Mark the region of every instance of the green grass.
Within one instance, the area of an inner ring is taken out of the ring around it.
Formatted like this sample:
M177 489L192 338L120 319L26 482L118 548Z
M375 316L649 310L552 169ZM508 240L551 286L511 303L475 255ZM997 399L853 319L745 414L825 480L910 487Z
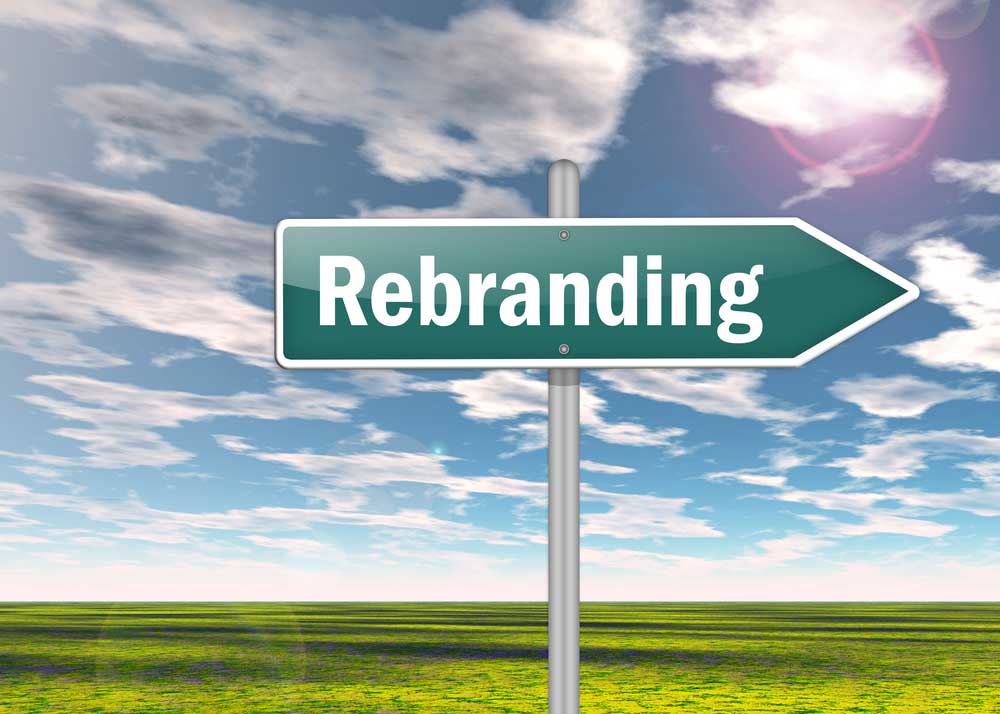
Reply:
M0 710L1 714L136 713L269 714L311 712L350 714L544 712L546 699L545 607L531 604L146 604L0 604ZM738 604L588 604L583 609L581 709L588 714L655 712L851 713L855 712L1000 714L1000 604Z

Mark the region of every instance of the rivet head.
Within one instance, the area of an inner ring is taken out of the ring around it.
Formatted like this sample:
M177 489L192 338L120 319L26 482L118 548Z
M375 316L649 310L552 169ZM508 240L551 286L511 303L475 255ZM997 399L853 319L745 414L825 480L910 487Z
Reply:
M568 230L560 230L559 235L560 240L568 240L570 235Z
M568 344L562 343L564 344L560 344L558 349L560 354L565 355L569 353L570 352L570 348Z

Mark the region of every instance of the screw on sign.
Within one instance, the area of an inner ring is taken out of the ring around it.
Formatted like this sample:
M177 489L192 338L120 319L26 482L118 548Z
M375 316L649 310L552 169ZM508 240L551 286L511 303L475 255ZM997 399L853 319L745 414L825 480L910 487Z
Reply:
M282 220L276 231L276 360L285 368L549 368L549 708L552 714L577 714L579 706L579 367L755 367L800 366L917 298L916 286L800 219L579 219L579 173L574 163L561 159L549 169L549 219Z

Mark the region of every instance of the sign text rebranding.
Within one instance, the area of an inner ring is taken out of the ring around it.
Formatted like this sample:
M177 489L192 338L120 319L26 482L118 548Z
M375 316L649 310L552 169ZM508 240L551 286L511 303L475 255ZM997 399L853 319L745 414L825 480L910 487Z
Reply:
M543 310L543 287L537 275L527 272L513 272L501 278L496 272L473 272L461 277L436 269L434 255L420 255L416 290L407 277L397 272L385 272L371 280L359 258L347 255L323 255L319 257L319 325L337 326L337 302L342 303L351 326L369 325L369 317L386 327L399 327L417 318L420 325L454 326L466 304L466 325L483 327L485 307L493 290L501 293L498 318L506 327L553 325L567 325L567 295L571 295L570 326L590 326L592 304L598 320L606 326L638 326L641 290L646 308L643 324L649 326L687 326L691 302L696 326L712 326L713 287L711 278L704 273L664 273L662 255L622 256L620 271L605 273L593 286L588 275L578 272L548 274L547 310ZM725 274L718 283L718 339L730 344L748 344L758 339L764 330L763 318L754 311L734 308L752 305L759 295L758 279L764 274L764 266L756 263L748 271ZM668 295L669 317L664 317L664 302ZM369 304L368 315L362 302ZM414 295L420 307L414 308ZM645 265L640 277L640 263Z

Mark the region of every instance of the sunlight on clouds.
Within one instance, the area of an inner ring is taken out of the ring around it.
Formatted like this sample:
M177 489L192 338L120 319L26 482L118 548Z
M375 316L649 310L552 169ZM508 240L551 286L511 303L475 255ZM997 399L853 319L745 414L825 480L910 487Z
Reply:
M799 177L807 187L804 191L790 197L781 203L780 208L786 210L800 203L824 197L833 190L852 188L857 181L851 171L876 162L883 161L887 158L886 145L879 143L863 143L849 149L840 156L821 165L804 168L799 171Z
M697 0L689 10L665 17L661 30L662 47L667 56L692 64L713 64L723 71L724 78L715 84L714 98L720 108L763 125L782 127L804 135L813 135L850 125L873 115L912 118L928 116L944 98L947 82L911 44L916 36L912 26L938 13L944 3L913 2L885 3L855 0L833 3L823 0L769 0L748 4L733 0Z

